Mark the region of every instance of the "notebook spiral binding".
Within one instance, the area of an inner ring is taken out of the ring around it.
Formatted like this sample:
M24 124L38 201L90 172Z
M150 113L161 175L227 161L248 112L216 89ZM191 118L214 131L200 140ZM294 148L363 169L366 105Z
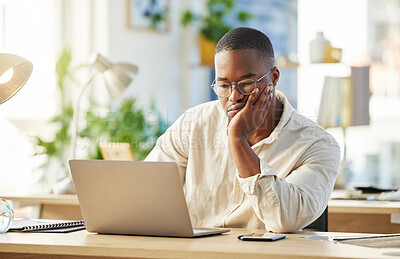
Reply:
M23 231L36 230L54 229L61 228L76 226L84 226L84 221L82 220L78 221L73 221L58 223L42 224L38 225L26 226L23 227Z

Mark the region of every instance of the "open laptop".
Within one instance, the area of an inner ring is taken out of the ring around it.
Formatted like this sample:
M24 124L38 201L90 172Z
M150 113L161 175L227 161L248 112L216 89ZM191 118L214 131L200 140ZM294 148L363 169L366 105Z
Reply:
M192 226L181 182L177 165L171 162L114 161L110 160L82 160L72 159L69 163L82 214L86 227L89 232L103 233L183 237L194 237L219 234L230 231L227 229L201 228L196 230Z

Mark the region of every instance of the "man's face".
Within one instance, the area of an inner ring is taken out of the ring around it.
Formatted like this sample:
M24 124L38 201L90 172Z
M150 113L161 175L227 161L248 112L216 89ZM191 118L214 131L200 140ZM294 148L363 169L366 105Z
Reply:
M272 67L267 67L266 63L256 50L248 49L242 49L240 50L232 50L219 52L215 56L216 80L219 83L229 83L235 85L232 89L230 96L223 98L219 98L221 104L230 120L244 107L250 95L243 95L236 87L236 83L245 79L258 79L267 73ZM262 91L266 86L271 84L271 73L257 83L257 87Z

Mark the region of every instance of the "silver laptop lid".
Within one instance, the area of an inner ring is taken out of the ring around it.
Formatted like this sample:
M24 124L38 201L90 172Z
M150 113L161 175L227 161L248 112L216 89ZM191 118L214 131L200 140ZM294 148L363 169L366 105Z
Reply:
M193 231L187 207L177 166L175 163L167 162L114 161L98 160L74 160L69 161L71 171L84 221L88 231L100 233L126 234L168 236L193 237Z

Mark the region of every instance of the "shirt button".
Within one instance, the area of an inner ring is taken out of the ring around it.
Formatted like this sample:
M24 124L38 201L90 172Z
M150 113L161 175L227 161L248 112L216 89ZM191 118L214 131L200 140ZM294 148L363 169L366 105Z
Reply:
M317 190L321 190L321 187L319 186L316 187Z

